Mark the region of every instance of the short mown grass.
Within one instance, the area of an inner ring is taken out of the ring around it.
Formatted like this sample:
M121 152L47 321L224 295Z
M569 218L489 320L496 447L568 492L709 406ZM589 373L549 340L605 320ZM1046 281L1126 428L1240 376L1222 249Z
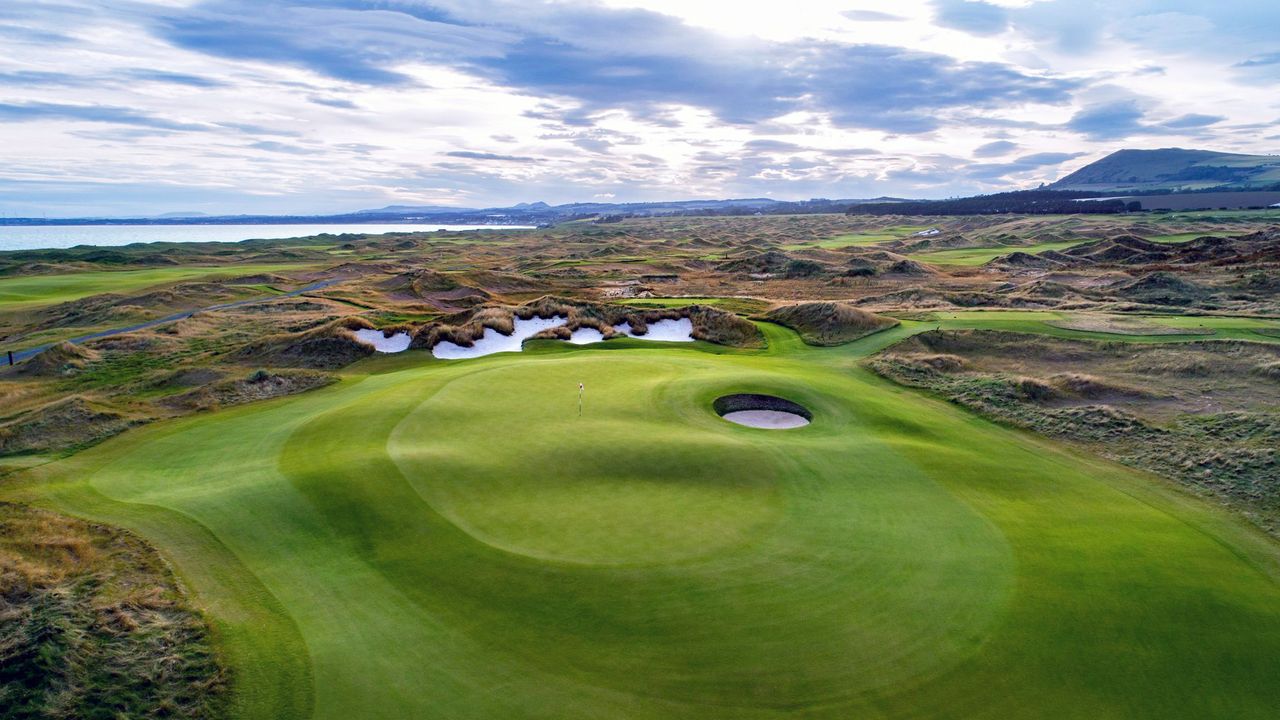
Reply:
M711 352L701 343L677 347L634 341L597 347L535 344L530 352L446 363L415 352L363 361L341 383L306 395L156 424L28 473L5 493L134 528L162 548L215 621L236 676L234 715L245 718L910 718L1271 718L1280 702L1280 560L1275 544L1216 507L1183 495L1148 476L1003 428L860 370L861 356L934 324L905 323L838 348L810 348L782 327L763 325L768 349ZM716 397L756 392L792 399L814 412L811 426L781 433L746 428L722 421L711 408Z
M1064 250L1089 241L1081 239L1069 241L1044 243L1022 246L1005 246L953 249L911 254L911 259L921 262L935 264L973 266L980 265L998 257L1015 252L1035 254L1051 250Z
M155 286L198 279L227 278L246 275L294 270L305 266L297 264L266 263L258 264L207 266L175 266L140 270L90 271L60 274L34 275L0 278L0 311L32 308L37 306L69 301L107 292L126 294L138 290Z

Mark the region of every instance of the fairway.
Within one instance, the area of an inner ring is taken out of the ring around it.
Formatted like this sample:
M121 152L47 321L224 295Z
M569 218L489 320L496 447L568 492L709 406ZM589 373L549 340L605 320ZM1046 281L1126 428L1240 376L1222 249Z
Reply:
M825 239L795 244L784 245L782 249L791 250L815 247L826 249L836 249L853 246L862 246L873 245L910 236L914 233L925 230L926 226L899 226L885 228L869 232L848 233Z
M577 347L543 341L521 352L448 363L418 352L364 361L335 386L291 398L155 424L43 468L4 494L135 529L159 546L208 612L234 672L237 718L1272 718L1280 704L1280 558L1273 543L1223 512L1136 471L1072 453L881 380L856 364L868 352L932 324L912 323L838 348L810 348L778 326L764 325L769 350L739 351L700 343L644 347L639 341ZM783 432L729 424L711 409L717 396L758 392L794 400L813 412L812 425Z
M915 261L943 265L975 266L984 264L996 258L1015 252L1038 254L1049 251L1064 251L1081 244L1096 242L1096 239L1082 238L1068 241L1039 243L1028 245L1003 245L991 247L962 248L910 254ZM1152 242L1175 244L1191 241L1206 234L1204 233L1184 233L1168 235L1156 235L1145 238Z
M917 261L935 264L972 266L983 264L995 258L1015 252L1035 254L1052 250L1062 251L1089 241L1084 239L1070 241L1043 243L1025 246L1003 246L954 249L912 254L908 256Z
M251 264L211 266L184 266L137 270L107 271L91 271L62 274L21 276L0 279L0 310L27 309L43 305L69 301L101 293L126 293L154 286L188 280L227 278L246 275L294 270L307 266L294 263L261 263Z
M1070 313L1039 310L963 310L931 313L932 322L904 321L904 330L913 331L923 326L952 329L1000 330L1050 335L1067 338L1106 340L1122 339L1117 334L1064 328L1054 325L1072 317ZM1187 330L1187 334L1128 334L1121 336L1124 342L1152 342L1163 343L1184 341L1237 339L1258 342L1275 342L1275 333L1280 332L1280 321L1258 318L1171 314L1167 315L1139 315L1141 322ZM1203 334L1211 329L1212 335Z

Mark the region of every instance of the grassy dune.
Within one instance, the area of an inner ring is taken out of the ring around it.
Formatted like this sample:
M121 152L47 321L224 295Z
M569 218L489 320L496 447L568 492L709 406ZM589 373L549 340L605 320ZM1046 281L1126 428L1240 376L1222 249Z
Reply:
M213 618L234 670L238 718L1271 718L1280 702L1280 558L1274 545L1223 512L1119 466L1072 454L890 384L857 367L858 357L935 323L906 323L841 348L808 348L791 332L766 324L769 350L706 352L707 345L597 348L542 344L539 351L446 363L416 353L364 361L339 385L297 397L149 426L42 469L3 493L137 529L161 547ZM712 399L731 392L774 392L807 405L813 425L772 433L731 425L710 411ZM577 414L578 382L586 385L584 412Z

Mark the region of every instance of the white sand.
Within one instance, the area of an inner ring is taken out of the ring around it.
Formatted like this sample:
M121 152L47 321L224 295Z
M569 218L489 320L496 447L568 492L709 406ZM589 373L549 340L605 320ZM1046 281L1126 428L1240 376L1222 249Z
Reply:
M449 360L471 358L502 352L521 352L523 341L542 331L563 325L566 319L560 316L550 318L514 319L515 331L510 335L504 335L491 328L486 328L482 337L476 340L472 347L463 347L448 341L438 342L431 352L435 357ZM639 336L632 332L629 323L624 322L613 327L618 332L638 339L663 342L692 342L692 322L687 318L663 320L648 324L648 333ZM603 341L603 333L593 328L580 328L573 332L569 342L580 345Z
M448 341L438 342L432 350L434 357L442 359L465 359L503 352L521 352L523 341L542 331L563 325L566 319L561 316L549 318L514 319L514 332L510 335L504 335L491 328L486 328L481 338L477 339L471 347L463 347Z
M374 329L361 329L354 332L356 338L362 342L373 346L376 351L382 353L397 353L408 349L411 339L410 334L403 332L399 332L388 337L384 335L383 331Z
M800 427L808 425L810 421L800 415L788 412L771 410L745 410L726 413L722 416L725 420L749 427L767 429L787 429Z
M677 319L666 319L647 324L648 332L643 335L637 335L632 332L630 324L626 322L613 326L615 330L631 337L646 340L668 342L690 342L694 340L692 336L692 321L686 317Z

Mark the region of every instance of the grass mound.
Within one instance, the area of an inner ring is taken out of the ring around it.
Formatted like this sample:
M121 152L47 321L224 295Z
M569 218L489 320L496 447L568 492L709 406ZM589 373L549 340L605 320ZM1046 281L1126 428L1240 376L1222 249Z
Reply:
M128 417L120 413L98 407L80 396L71 396L25 412L15 418L0 424L0 455L6 455L60 451L96 443L121 432L138 423L138 419Z
M929 331L893 346L868 362L872 370L906 385L927 389L989 417L1061 439L1082 443L1105 456L1166 476L1236 508L1273 533L1280 534L1280 401L1280 349L1268 344L1231 341L1207 341L1146 345L1041 337L994 331Z
M824 346L837 345L853 341L899 324L897 320L881 316L843 303L825 302L821 303L804 303L777 308L764 315L767 320L792 328L809 344Z
M295 394L327 385L335 381L333 376L323 373L311 371L278 371L257 370L245 377L209 383L190 391L164 399L164 405L182 409L209 410Z
M1183 279L1172 273L1164 272L1155 272L1123 285L1117 289L1117 294L1127 299L1148 304L1172 306L1183 306L1192 304L1207 295L1208 291L1195 283Z
M46 378L61 377L74 374L101 357L98 353L86 347L68 342L62 342L43 351L23 362L4 370L4 374L19 377L35 377Z
M161 558L136 536L114 529L12 503L0 503L0 709L2 717L79 720L97 718L144 718L203 719L224 717L228 698L226 673L218 666L203 619L188 604Z
M723 272L753 275L772 274L781 274L787 272L788 267L798 259L776 249L763 252L745 252L739 257L724 262L719 265L719 270Z
M702 305L696 305L683 309L683 315L691 320L693 327L693 338L717 344L740 347L763 347L764 339L754 324L739 316L713 307Z
M373 329L373 325L364 319L356 317L348 317L335 320L313 329L294 333L283 333L248 344L233 353L232 357L238 361L278 367L296 367L318 369L337 369L373 354L376 350L370 345L359 341L351 331L361 329Z

